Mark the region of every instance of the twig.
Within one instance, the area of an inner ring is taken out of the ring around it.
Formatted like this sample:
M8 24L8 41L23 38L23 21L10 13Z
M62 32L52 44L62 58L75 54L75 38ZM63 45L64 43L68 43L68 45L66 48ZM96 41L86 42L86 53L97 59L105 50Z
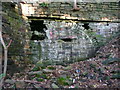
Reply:
M11 45L12 41L11 39L9 43L7 46L7 48Z

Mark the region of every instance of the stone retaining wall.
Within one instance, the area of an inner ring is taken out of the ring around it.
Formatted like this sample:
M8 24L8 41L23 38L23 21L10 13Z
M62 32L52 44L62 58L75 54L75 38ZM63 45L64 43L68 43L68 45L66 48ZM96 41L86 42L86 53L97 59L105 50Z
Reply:
M27 16L38 17L54 17L68 19L72 19L87 20L104 20L105 17L109 20L117 21L118 19L118 13L120 9L119 4L118 2L112 2L96 3L90 3L78 2L77 4L77 8L78 6L79 10L73 10L73 2L51 2L53 3L48 3L48 6L46 7L41 6L38 4L32 4L32 6L30 6L35 8L30 9L32 8L28 9L34 11L34 15L33 12L28 14Z
M41 46L41 59L44 60L62 61L69 60L77 60L79 58L87 58L93 55L96 47L98 46L94 46L93 36L92 38L87 32L87 28L86 30L84 26L83 27L84 23L67 23L63 21L64 22L50 21L44 21L44 23L47 27L46 33L47 37L48 38L40 42ZM101 35L103 39L104 38L103 42L107 40L108 40L108 38L112 36L116 31L117 33L118 27L118 23L89 23L89 26L93 33L94 31L95 35ZM73 40L71 41L65 41L62 39L66 39L66 38L70 38ZM101 40L100 42L102 42ZM99 39L98 40L99 42Z
M93 55L96 47L98 46L94 46L94 36L92 36L88 34L88 30L84 28L84 23L81 22L73 23L62 21L60 22L56 20L56 21L50 20L52 21L46 20L44 20L44 23L47 27L46 33L47 39L40 41L41 47L41 51L42 49L41 56L40 54L42 60L48 60L59 61L72 60L76 60L79 58L86 58ZM89 25L91 31L97 35L102 37L102 39L100 39L100 37L97 38L98 42L104 42L108 40L108 38L112 36L118 29L118 23L111 23L113 21L118 21L119 23L118 14L120 7L119 9L119 4L118 2L114 2L94 3L90 3L78 2L77 4L77 8L78 6L79 10L73 10L73 2L52 2L47 4L47 7L44 7L38 4L31 4L35 11L34 10L34 15L33 13L28 15L30 17L32 17L37 20L36 16L37 17L51 17L49 18L53 17L63 19L75 20L74 19L80 20L84 20L107 21L112 21L109 23L105 22L98 23L92 22L87 22ZM61 39L66 39L64 38L69 37L73 38L71 42L65 42ZM39 53L39 50L36 49L37 53ZM27 18L31 20L33 19L29 18Z

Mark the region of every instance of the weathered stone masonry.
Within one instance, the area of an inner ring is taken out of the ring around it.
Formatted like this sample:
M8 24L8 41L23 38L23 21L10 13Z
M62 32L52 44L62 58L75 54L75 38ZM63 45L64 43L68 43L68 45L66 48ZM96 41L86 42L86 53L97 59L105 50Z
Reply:
M76 19L83 20L81 19L85 20L83 19L88 20L101 20L106 17L110 20L118 20L118 11L120 10L119 7L119 3L117 2L112 2L96 3L98 4L94 3L84 3L78 2L77 5L80 9L81 10L75 11L73 9L73 3L71 2L61 3L63 2L51 2L53 3L49 3L47 8L43 7L42 7L38 4L32 4L32 7L36 7L35 8L34 14L31 14L27 16L40 17L55 17L69 19L69 17L74 17L71 19Z
M42 52L42 56L41 54L43 60L48 60L46 59L55 60L70 60L72 59L77 60L79 58L86 58L90 56L92 54L94 54L95 47L93 43L92 38L87 35L86 30L83 26L85 24L81 23L77 23L79 24L73 23L75 24L62 22L49 21L45 21L45 23L47 27L46 33L48 37L49 38L42 41L41 42ZM95 33L103 36L104 38L109 37L113 34L118 30L118 24L116 23L111 23L107 25L107 23L89 23L89 25L93 32L95 32ZM62 40L67 38L71 38L73 40L69 42L64 41ZM69 26L70 25L72 26Z
M60 2L51 2L53 3L48 3L48 7L43 7L38 4L32 4L33 8L34 6L35 8L34 14L29 14L28 16L29 20L39 20L39 16L41 19L42 17L53 18L60 18L61 20L61 21L56 21L44 20L44 24L46 25L47 29L45 30L46 32L47 39L45 39L42 41L40 41L42 51L40 57L41 55L41 60L52 60L57 61L72 60L76 60L79 58L85 58L90 56L94 53L95 47L92 39L87 33L86 34L87 30L83 25L85 24L82 22L77 22L77 23L69 21L70 20L89 20L94 21L92 22L87 22L91 30L96 34L100 35L104 38L104 42L105 41L117 31L118 31L119 19L118 20L119 3L115 2L109 3L110 2L98 3L84 3L78 2L76 6L80 8L80 10L74 11L73 8L73 2L64 2L66 3ZM73 40L69 42L67 42L62 39L71 38ZM107 21L105 22L94 22L95 21ZM62 20L63 19L67 19L66 22Z

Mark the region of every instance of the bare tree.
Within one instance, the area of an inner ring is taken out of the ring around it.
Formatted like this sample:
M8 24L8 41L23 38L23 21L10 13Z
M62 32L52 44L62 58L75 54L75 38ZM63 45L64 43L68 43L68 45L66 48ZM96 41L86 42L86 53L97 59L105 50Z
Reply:
M0 30L0 40L4 49L4 68L3 73L5 76L1 79L0 86L2 86L4 79L6 75L7 67L8 54L8 48L11 44L12 40L11 39L8 45L6 45L3 39L2 32L2 30Z

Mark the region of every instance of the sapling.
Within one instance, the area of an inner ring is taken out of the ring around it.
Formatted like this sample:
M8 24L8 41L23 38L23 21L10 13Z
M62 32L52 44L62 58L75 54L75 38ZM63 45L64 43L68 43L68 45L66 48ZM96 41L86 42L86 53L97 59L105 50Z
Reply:
M11 44L12 40L11 39L8 45L6 45L3 39L2 32L2 30L0 30L0 40L4 49L4 68L3 73L4 77L2 78L0 82L0 86L2 86L4 79L6 75L7 67L8 54L8 49Z

